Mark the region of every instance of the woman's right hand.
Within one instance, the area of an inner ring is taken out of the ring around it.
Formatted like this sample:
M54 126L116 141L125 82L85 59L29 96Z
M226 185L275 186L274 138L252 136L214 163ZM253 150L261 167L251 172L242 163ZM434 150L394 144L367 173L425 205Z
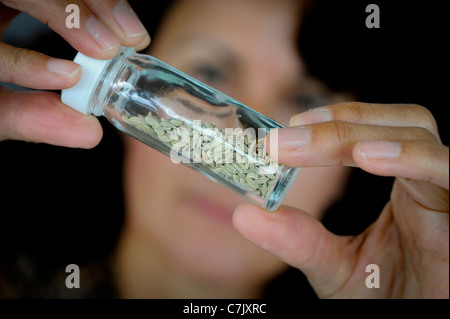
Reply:
M298 167L355 166L375 175L396 177L390 198L376 221L358 236L338 236L330 232L316 219L305 212L286 206L271 214L251 204L245 204L238 207L233 217L234 225L246 238L304 272L319 297L326 298L449 298L449 148L441 143L435 119L426 108L415 105L391 105L356 103L343 103L338 105L323 107L297 115L291 119L292 127L279 129L278 136L278 159L284 164ZM363 215L367 204L355 202L354 209ZM379 194L369 186L367 190L375 200ZM377 273L372 274L376 266Z
M20 12L25 12L43 22L60 35L77 50L88 56L99 59L108 59L114 57L119 51L121 46L134 47L139 51L150 44L150 37L141 22L126 1L108 0L101 1L91 0L74 0L70 2L78 6L80 14L80 28L67 28L66 19L70 13L66 13L66 4L62 1L44 0L40 1L26 0L0 0L0 36L4 33L12 19ZM73 110L62 103L58 94L42 91L17 92L0 86L0 141L10 139L72 147L91 148L98 144L102 136L102 131L99 121L93 116L86 116ZM53 58L37 52L12 46L0 41L0 82L12 83L25 87L40 90L62 90L73 86L81 79L81 66L71 61Z

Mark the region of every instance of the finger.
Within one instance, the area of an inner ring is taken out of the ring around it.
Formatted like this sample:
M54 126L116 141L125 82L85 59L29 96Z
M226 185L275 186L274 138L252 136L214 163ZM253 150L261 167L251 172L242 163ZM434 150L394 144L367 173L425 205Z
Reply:
M431 209L448 210L449 170L449 149L444 145L423 140L417 141L390 142L386 141L364 141L360 142L354 147L353 156L358 166L367 171L374 174L384 176L393 176L402 178L404 184L414 198L424 206ZM427 187L425 183L431 183L439 187ZM425 182L420 184L416 181Z
M316 108L312 110L295 115L291 119L290 126L306 125L329 121L340 121L363 124L382 126L413 127L421 127L430 131L439 139L439 136L436 122L431 112L423 106L410 104L377 104L354 102L348 102L335 105Z
M343 279L349 276L350 264L354 263L349 252L349 237L339 237L326 230L322 224L310 215L292 208L282 207L275 213L271 214L251 204L243 204L238 207L233 215L233 223L237 230L241 232L243 236L260 247L277 256L287 263L301 270L319 294L324 294L327 289L329 294Z
M109 1L87 0L85 3L91 11L95 13L98 18L107 25L109 26L120 39L123 45L129 47L135 47L137 51L141 50L148 46L150 42L150 37L147 31L127 1L123 0L117 1L118 0Z
M74 62L61 59L52 58L43 54L33 51L14 47L0 42L0 68L2 71L0 74L0 82L7 82L17 84L26 87L37 89L41 89L56 90L68 88L74 86L81 79L81 67Z
M114 57L119 51L121 46L121 39L104 23L80 0L72 0L70 8L65 1L40 0L42 1L27 0L17 0L15 1L2 1L8 6L27 13L49 26L53 30L59 34L77 50L88 56L99 59L106 59ZM70 22L72 18L79 21L79 25L70 25L70 28L66 23L68 18Z
M353 148L359 141L366 140L404 141L409 140L425 140L436 141L434 135L426 129L418 127L391 127L367 125L337 121L330 121L311 125L277 129L273 130L268 134L267 141L269 150L274 149L278 150L277 159L278 161L287 165L299 167L317 166L333 166L337 165L354 166L356 165L353 159L352 152Z
M61 146L85 148L91 148L98 144L102 136L102 130L98 119L93 116L84 115L68 107L61 103L59 95L49 92L19 92L13 91L0 87L0 95L1 99L0 110L0 140L13 139L40 143L41 142Z

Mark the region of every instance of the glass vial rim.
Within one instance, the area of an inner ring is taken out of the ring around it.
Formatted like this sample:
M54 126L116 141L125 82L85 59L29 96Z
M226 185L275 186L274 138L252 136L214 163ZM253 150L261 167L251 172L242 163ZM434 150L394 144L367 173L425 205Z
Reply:
M94 86L95 88L92 93L89 99L91 105L92 115L99 116L103 115L103 107L105 102L108 98L108 93L110 90L110 85L103 85L106 83L114 83L114 80L121 77L122 72L126 69L126 62L127 58L137 53L134 48L122 47L118 54L108 62L103 71L97 82Z

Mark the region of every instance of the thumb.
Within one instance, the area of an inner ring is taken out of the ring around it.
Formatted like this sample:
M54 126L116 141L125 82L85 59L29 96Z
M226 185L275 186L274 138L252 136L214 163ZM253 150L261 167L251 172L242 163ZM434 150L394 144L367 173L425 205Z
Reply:
M246 203L238 207L233 216L233 224L242 235L255 244L280 258L287 263L301 270L307 277L310 283L320 297L326 297L331 295L349 278L353 256L351 246L352 237L342 237L329 232L317 219L306 213L290 207L282 207L275 213L269 213L254 205Z

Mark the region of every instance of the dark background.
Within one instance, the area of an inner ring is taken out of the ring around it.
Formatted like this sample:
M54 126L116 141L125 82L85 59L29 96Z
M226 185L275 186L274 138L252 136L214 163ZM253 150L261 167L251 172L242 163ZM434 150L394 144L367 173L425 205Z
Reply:
M0 142L1 189L0 195L0 279L3 274L26 290L36 288L68 264L84 264L108 255L113 248L123 220L122 210L121 165L122 144L114 128L101 118L105 133L102 143L90 151L14 141ZM436 117L444 144L448 145L448 126L446 122L448 105L447 84L449 51L447 46L449 35L446 24L444 1L387 1L317 1L299 36L299 47L312 73L325 80L334 89L356 91L360 101L382 103L411 103L423 105L430 109ZM331 208L324 220L324 225L335 233L349 235L358 234L374 221L388 200L393 179L374 176L355 169L352 173L347 191L341 201ZM33 40L24 42L18 38L9 40L53 56L72 59L76 52L57 35L50 33ZM310 297L314 295L308 287L303 290L293 286L292 279L304 282L302 275L293 269L273 284L274 291L283 290L282 295ZM143 1L130 1L143 21L147 21L150 33L157 20L159 11L154 7L147 10L143 7ZM366 7L371 2L380 6L381 29L366 29Z

